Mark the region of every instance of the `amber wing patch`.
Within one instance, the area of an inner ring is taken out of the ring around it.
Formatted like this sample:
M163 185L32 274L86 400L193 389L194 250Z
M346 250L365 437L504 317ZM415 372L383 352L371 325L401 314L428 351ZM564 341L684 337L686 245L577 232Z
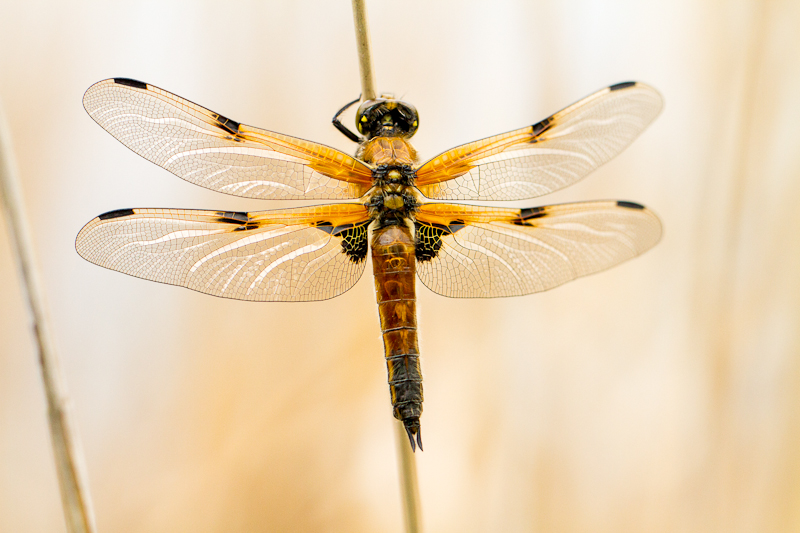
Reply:
M353 199L361 197L371 186L371 170L362 162L333 148L242 124L152 85L122 78L100 81L87 90L83 99L84 107L94 120L126 146L141 156L192 183L217 191L242 197L264 199Z
M417 273L423 284L433 291L444 296L464 298L515 296L548 290L576 278L604 270L639 255L656 244L661 236L660 220L643 206L629 202L604 201L567 204L524 209L499 208L449 204L423 204L417 215L417 234L425 255L417 264Z
M164 209L131 209L115 211L95 218L79 232L76 242L77 252L87 260L104 267L145 279L181 286L220 297L254 301L311 301L332 298L350 289L361 276L364 270L367 241L366 226L369 222L367 209L359 204L337 204L312 207L247 213L241 212Z
M629 82L606 88L533 125L463 145L445 152L424 163L418 170L416 183L422 194L429 198L444 200L519 200L541 196L571 185L618 154L633 141L660 112L663 100L656 90L642 83Z

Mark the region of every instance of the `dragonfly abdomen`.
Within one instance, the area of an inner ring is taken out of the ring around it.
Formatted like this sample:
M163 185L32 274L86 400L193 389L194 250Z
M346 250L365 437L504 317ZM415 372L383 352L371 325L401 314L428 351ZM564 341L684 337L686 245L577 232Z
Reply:
M390 390L394 416L403 422L413 449L416 443L422 447L419 420L422 410L423 395L417 335L415 285L415 256L414 241L410 229L403 225L392 225L374 230L372 241L372 252L376 292L384 344Z

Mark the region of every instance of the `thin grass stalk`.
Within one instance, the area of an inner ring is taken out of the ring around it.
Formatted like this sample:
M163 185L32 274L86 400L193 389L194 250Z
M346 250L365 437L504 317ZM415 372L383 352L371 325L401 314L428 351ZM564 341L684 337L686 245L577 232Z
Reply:
M33 332L38 349L39 364L42 375L48 410L48 419L66 524L69 533L95 533L95 527L79 443L71 428L67 407L67 396L47 316L43 287L37 270L32 238L28 224L9 129L0 103L0 197L6 214L12 247L17 259L22 280L21 284L31 313Z
M421 514L415 455L409 444L407 433L401 421L395 421L396 445L398 452L398 462L400 477L400 486L403 503L404 519L407 533L421 533Z
M370 48L370 40L366 12L365 0L352 0L353 11L360 71L362 91L361 101L374 99L376 95L372 66L372 62Z
M407 533L421 533L420 503L416 469L415 456L409 445L405 429L400 421L395 422L401 495L403 502L405 524ZM369 33L366 12L365 0L352 0L353 11L362 90L362 101L374 99L376 95L371 58Z

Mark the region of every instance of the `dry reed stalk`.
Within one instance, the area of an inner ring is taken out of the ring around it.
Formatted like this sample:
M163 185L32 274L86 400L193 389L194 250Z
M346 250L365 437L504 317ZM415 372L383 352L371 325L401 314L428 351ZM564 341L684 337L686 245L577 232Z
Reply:
M11 243L17 259L22 280L21 285L30 309L34 336L37 344L40 365L48 409L48 419L66 524L69 533L94 533L95 527L80 446L76 436L72 431L68 414L66 392L48 320L43 287L37 270L32 238L28 224L9 131L3 110L0 104L0 197L7 217Z
M405 523L407 533L421 533L421 514L415 456L408 442L408 438L404 425L399 421L395 421L396 444L398 451L398 462L400 477L401 496L403 501Z
M416 470L415 456L408 443L405 429L400 422L396 421L395 425L396 431L401 494L403 502L406 531L410 533L422 533L421 524L419 494ZM372 70L369 33L366 13L365 0L352 0L362 90L361 101L374 99L376 95Z
M352 0L353 11L359 61L359 67L361 79L362 92L361 99L363 101L374 99L376 95L372 70L372 63L370 49L370 42L366 11L365 0Z

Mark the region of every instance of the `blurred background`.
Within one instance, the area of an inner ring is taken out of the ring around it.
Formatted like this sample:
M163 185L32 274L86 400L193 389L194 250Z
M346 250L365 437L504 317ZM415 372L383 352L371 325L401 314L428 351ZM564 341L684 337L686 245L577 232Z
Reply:
M478 301L441 298L418 284L422 361L425 378L424 453L417 454L424 524L427 532L752 532L800 530L800 8L798 1L465 1L373 0L368 3L377 87L414 103L422 115L415 144L424 160L454 146L532 123L607 85L631 79L645 81L664 94L666 110L630 148L577 186L518 206L602 199L643 202L661 217L665 231L661 244L640 258L541 295ZM74 235L94 216L116 208L151 207L256 210L304 204L247 201L193 186L135 155L95 124L80 105L84 90L101 78L128 77L147 81L241 122L354 151L355 146L329 125L332 114L360 91L351 9L349 1L6 1L0 17L0 97L9 121L77 430L82 441L99 532L184 531L400 532L402 523L391 412L370 265L356 288L331 301L298 304L252 303L224 300L107 271L82 260L74 250ZM5 222L0 218L0 532L56 532L64 530L40 376Z

